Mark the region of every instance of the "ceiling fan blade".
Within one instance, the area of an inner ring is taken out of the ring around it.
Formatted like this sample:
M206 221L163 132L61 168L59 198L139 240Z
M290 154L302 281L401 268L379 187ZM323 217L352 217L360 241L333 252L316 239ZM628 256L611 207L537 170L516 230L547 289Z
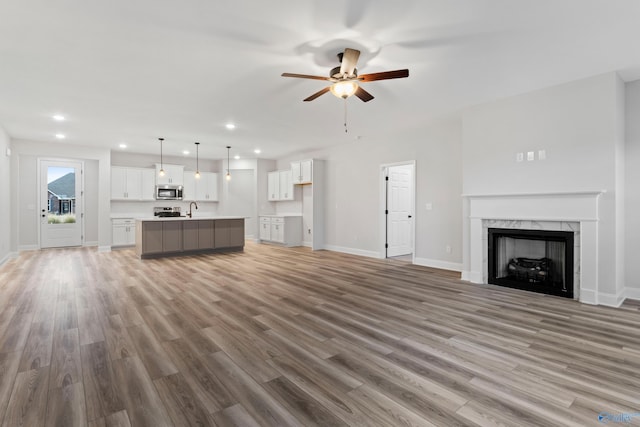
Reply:
M289 73L282 73L282 75L280 76L286 77L301 78L308 79L321 80L330 81L332 80L328 77L317 76L301 74Z
M360 87L358 87L358 88L354 94L356 96L362 100L363 102L367 102L375 98L368 92Z
M311 101L326 93L330 91L330 87L326 87L321 90L308 97L303 100L304 101L306 102Z
M409 76L409 69L401 69L403 70L398 70L383 72L367 74L362 75L358 76L358 80L362 82L368 82L380 80L401 78L405 78Z
M341 63L340 72L343 76L350 77L354 75L354 71L358 60L360 55L360 51L355 49L345 48L342 59Z

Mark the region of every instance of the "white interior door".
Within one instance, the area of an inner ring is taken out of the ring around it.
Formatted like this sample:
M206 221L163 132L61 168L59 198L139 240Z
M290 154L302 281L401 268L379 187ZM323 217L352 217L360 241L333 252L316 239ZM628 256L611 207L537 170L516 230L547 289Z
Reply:
M78 246L82 245L82 195L82 162L58 161L40 160L40 248Z
M257 223L255 219L256 215L255 210L255 196L256 192L255 187L254 170L234 170L230 170L231 176L230 180L223 179L224 203L224 215L245 217L245 236L250 237L254 237L257 235L256 231Z
M414 165L401 165L388 167L387 198L387 207L388 211L387 220L387 257L395 256L408 255L413 253L413 176Z

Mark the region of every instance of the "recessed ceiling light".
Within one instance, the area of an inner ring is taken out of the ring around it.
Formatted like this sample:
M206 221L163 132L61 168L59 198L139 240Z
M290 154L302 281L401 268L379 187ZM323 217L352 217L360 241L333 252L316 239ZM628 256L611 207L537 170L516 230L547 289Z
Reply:
M256 154L260 154L261 152L261 150L259 149L255 149L254 152Z
M59 133L54 136L58 139L63 139L66 137L64 136L66 135L62 134Z
M234 159L239 160L240 158L240 156L239 155L235 155L234 158Z
M119 147L122 149L126 149L127 147L128 146L124 143L120 143L122 144L119 144Z
M184 154L185 156L190 154L191 153L187 150L184 150L183 152L183 156Z
M56 121L64 121L65 119L66 118L62 115L56 114L57 115L53 115L52 118Z
M228 129L231 130L235 129L236 125L232 123L228 123L224 126Z

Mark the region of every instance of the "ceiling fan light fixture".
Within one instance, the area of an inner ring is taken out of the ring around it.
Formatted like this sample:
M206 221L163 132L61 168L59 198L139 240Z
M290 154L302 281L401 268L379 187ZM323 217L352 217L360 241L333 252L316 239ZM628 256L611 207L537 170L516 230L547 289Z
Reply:
M357 90L359 86L357 82L353 80L348 80L346 81L340 81L335 83L331 85L330 90L332 94L339 98L345 99L353 95Z

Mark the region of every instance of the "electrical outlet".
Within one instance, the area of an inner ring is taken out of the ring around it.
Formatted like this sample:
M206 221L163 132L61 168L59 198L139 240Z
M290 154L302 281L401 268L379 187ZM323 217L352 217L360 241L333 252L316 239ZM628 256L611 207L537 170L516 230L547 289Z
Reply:
M426 203L425 205L425 209L429 211L433 209L432 203Z
M447 245L446 248L446 253L450 254L452 251L452 250L451 246Z

